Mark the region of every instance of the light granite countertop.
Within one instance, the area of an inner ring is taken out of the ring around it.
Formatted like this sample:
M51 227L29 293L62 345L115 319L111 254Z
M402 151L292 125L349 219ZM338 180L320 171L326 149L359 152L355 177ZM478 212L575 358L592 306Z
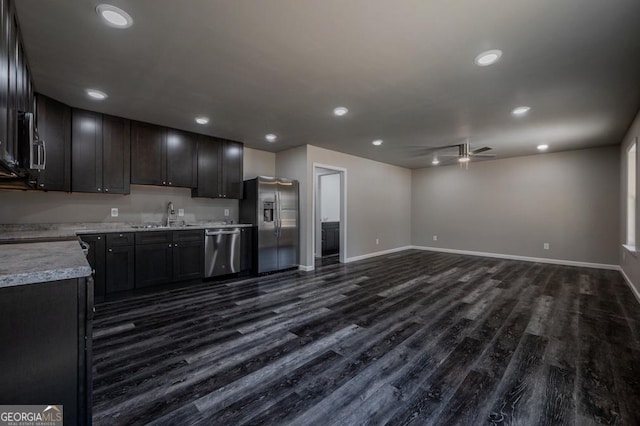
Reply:
M64 241L39 243L9 244L0 245L0 288L36 283L40 283L91 276L91 269L76 237L76 241Z
M0 225L0 243L41 242L50 241L77 240L77 236L85 234L106 233L139 232L161 231L174 230L192 230L218 228L251 227L253 225L247 224L226 224L218 222L201 222L203 223L190 224L182 226L175 226L167 227L148 224L114 223L85 223L51 224Z

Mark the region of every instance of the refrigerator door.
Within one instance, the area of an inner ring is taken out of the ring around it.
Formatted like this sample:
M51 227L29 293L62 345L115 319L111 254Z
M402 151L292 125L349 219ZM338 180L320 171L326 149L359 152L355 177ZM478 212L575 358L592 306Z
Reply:
M277 197L278 204L277 215L278 237L279 235L278 248L278 269L284 269L294 267L298 265L298 235L299 231L298 214L298 182L294 181L281 179L277 181L278 192Z
M278 270L278 244L277 211L277 181L274 179L260 177L257 183L257 216L258 238L258 273L264 273Z

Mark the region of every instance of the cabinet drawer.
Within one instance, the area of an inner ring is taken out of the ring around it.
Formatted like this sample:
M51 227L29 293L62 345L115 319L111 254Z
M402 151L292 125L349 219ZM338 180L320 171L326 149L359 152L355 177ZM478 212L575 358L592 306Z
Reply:
M134 245L134 233L111 233L106 235L106 242L107 248L123 246L130 246Z
M149 231L145 232L137 232L135 237L135 241L137 245L153 244L166 243L171 243L171 232L163 231Z
M204 242L204 230L189 230L185 231L173 231L173 242Z

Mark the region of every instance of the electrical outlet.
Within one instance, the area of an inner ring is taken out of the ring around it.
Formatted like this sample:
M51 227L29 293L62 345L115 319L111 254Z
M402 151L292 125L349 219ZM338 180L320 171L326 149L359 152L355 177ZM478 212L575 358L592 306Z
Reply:
M118 208L111 208L111 217L118 217L119 213L119 212Z
M230 213L229 210L230 209L224 209L224 216L227 217L228 217Z
M433 241L437 241L438 240L438 236L437 235L433 235Z
M545 250L549 250L550 246L549 243L544 243L543 247Z
M377 237L375 241L376 245L379 245L379 240Z
M178 215L179 217L183 217L184 215L184 209L178 209Z

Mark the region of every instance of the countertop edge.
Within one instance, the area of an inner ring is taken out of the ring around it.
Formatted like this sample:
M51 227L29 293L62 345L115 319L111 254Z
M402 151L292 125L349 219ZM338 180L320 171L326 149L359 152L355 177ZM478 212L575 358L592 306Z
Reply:
M2 281L0 281L0 288L6 288L31 284L41 284L64 280L88 277L91 275L92 271L89 266L83 266L79 267L65 268L33 272L28 272L13 274L8 277L4 276Z

